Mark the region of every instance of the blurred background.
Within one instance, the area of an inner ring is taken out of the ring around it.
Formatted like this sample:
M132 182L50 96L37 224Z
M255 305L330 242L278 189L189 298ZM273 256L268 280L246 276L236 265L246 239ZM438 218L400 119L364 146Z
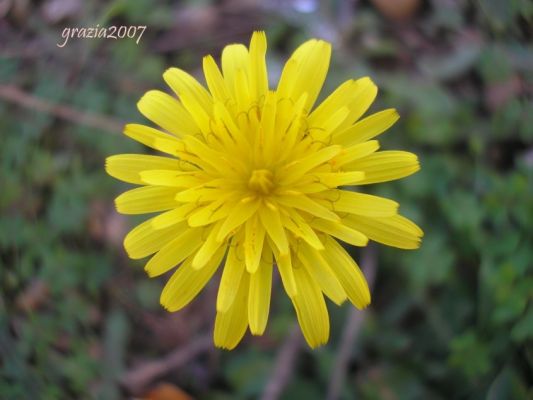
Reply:
M326 0L236 0L164 1L0 0L0 399L264 399L533 399L533 2L526 0ZM201 57L209 52L218 57L223 46L232 42L247 43L253 29L266 29L269 42L268 60L272 83L276 82L284 61L296 46L310 37L324 38L334 45L332 64L322 97L348 78L370 76L381 89L372 111L396 106L403 118L381 138L382 149L405 149L419 154L423 170L401 181L375 185L374 193L398 199L404 213L414 219L426 232L422 247L415 252L376 246L367 252L352 251L373 283L373 304L364 312L353 312L351 306L331 307L331 339L327 346L311 352L294 326L295 314L278 281L274 290L271 318L264 337L247 337L232 353L212 348L211 338L218 278L185 310L171 315L158 305L164 279L147 279L141 262L127 259L121 244L126 231L141 219L121 216L114 211L113 198L128 187L104 174L104 157L117 153L148 151L120 134L124 122L144 122L135 104L147 89L166 89L161 75L169 66L179 66L201 78ZM147 25L139 44L132 39L71 39L61 48L63 28Z

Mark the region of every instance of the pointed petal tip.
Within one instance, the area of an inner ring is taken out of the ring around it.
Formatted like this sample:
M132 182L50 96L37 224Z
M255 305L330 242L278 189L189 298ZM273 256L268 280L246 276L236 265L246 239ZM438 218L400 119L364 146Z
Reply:
M118 200L120 196L116 198L115 198L113 202L114 202L114 206L116 211L121 214L124 214L121 211L121 206L119 201L116 200Z
M254 32L252 34L252 39L256 37L260 38L262 39L263 37L266 38L266 34L264 30L254 30Z
M331 53L332 48L332 44L329 42L323 39L315 39L316 41L316 45L317 45L321 46L324 50L330 53Z
M170 312L174 311L175 310L171 310L168 304L168 300L167 298L163 298L163 295L161 295L160 300L160 304L164 310Z
M358 79L355 81L361 83L359 84L371 85L376 86L374 82L371 77L367 76L365 76L363 77Z
M365 310L369 306L371 302L370 297L368 297L368 299L364 298L361 302L357 302L357 303L352 301L353 306L358 310L363 311L361 310Z
M125 245L123 246L127 256L129 257L127 258L134 259L131 254L128 250Z
M173 73L178 70L176 67L170 67L166 69L163 74L163 77L168 76L168 75Z
M112 166L113 160L115 156L108 156L107 158L106 156L104 167L107 174L112 177L116 179L115 174L112 173Z
M393 118L397 119L396 120L396 121L401 117L398 111L396 111L398 110L393 108L392 111Z
M254 336L261 336L264 334L266 327L267 326L261 327L257 326L250 324L249 329L250 327L250 333Z
M144 270L145 272L149 278L153 278L156 276L153 274L154 273L149 270L151 269L147 269L146 266Z
M328 296L328 298L332 301L338 306L342 306L344 303L348 298L346 294L342 297L337 298L339 299L333 299Z
M122 133L127 136L129 136L128 134L133 128L136 124L130 123L129 124L125 124L123 128Z
M310 348L313 350L317 349L324 346L328 343L329 338L326 338L326 340L320 340L316 342L310 342L310 341L306 339L306 341Z
M137 104L137 108L140 109L150 96L152 96L156 93L158 93L158 91L156 90L148 90L148 91L144 93L138 101ZM128 124L128 125L125 126L125 129L129 125L133 125L132 124Z
M236 347L237 344L232 344L228 345L227 343L222 343L215 340L213 342L216 348L227 351L231 351L232 350Z

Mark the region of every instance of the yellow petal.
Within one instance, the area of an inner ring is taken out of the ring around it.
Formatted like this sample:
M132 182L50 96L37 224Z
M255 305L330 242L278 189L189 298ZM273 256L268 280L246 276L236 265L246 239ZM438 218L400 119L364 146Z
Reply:
M281 219L278 210L274 211L268 207L262 206L258 211L261 222L269 236L275 244L277 248L282 255L288 254L289 250L289 246L288 241L285 230L281 222Z
M107 157L105 166L106 171L110 176L128 183L140 184L144 184L139 175L141 171L153 169L165 169L178 170L179 166L179 161L175 159L163 157L137 154L120 154Z
M413 153L402 151L380 151L346 165L346 169L359 170L365 172L365 178L357 184L359 185L376 183L390 181L402 178L410 175L418 171L420 167L417 156Z
M230 137L233 142L236 143L237 148L242 151L245 156L250 152L250 143L246 134L240 128L235 121L231 113L224 103L216 102L214 108L215 117L225 129L227 133Z
M323 292L337 305L341 305L347 298L346 294L341 284L322 255L323 253L316 250L306 245L302 244L298 249L297 254L298 258L307 269L309 273L314 279L320 287Z
M315 348L326 343L329 337L329 316L322 292L317 284L302 265L294 267L294 273L296 281L298 285L298 292L292 299L297 315L298 320L304 336L307 342L311 348Z
M165 81L179 97L184 107L188 112L200 130L206 135L210 130L209 121L212 114L213 102L211 95L207 91L198 81L185 71L177 68L170 68L162 75Z
M324 238L325 251L321 253L343 287L349 299L358 309L362 309L369 305L371 298L367 282L362 272L357 264L341 245L335 240L330 237Z
M161 91L155 90L150 90L142 97L137 104L139 111L148 119L169 132L179 137L188 134L192 134L197 133L198 129L190 115L178 100L167 94Z
M286 165L280 169L279 175L281 176L280 180L280 184L286 185L298 181L305 173L322 164L330 160L341 152L342 147L337 145L326 147L305 157Z
M291 297L295 296L297 293L297 288L295 278L293 272L292 261L290 252L285 255L281 255L275 245L269 239L270 247L273 252L276 262L277 267L281 277L283 285L288 296Z
M198 203L215 201L225 194L224 190L218 188L208 187L210 182L200 185L196 187L184 190L176 195L176 200L180 202L194 202Z
M184 261L173 274L163 289L160 298L160 302L165 309L172 312L180 310L193 300L211 278L218 268L226 250L226 246L222 246L213 254L209 261L202 269L198 270L194 269L191 264L192 256Z
M277 106L276 104L277 100L274 92L271 91L267 92L262 111L261 119L258 128L258 134L254 144L254 155L257 162L262 163L271 164L276 156L274 149L279 140L280 133L275 131L276 110Z
M218 312L227 312L234 301L237 294L237 290L243 274L246 275L245 268L244 254L242 240L242 233L237 236L234 236L231 242L222 275L218 291L216 308Z
M152 170L141 171L140 174L141 179L145 184L170 187L183 188L188 188L197 186L208 180L208 176L196 171L181 171L171 170L156 169Z
M272 263L273 265L272 252L269 246L264 246L260 266L254 273L250 275L250 279L248 305L248 317L251 333L254 335L260 335L264 333L268 319L270 304L272 281Z
M244 244L245 250L245 259L247 272L254 274L258 267L260 262L265 236L265 228L259 220L259 216L255 215L246 222L245 229L245 240Z
M292 104L291 99L281 98L279 94L277 94L279 109L288 114L288 119L284 124L278 123L276 127L282 135L282 139L277 149L279 160L285 160L294 155L294 148L302 134L302 128L304 127L306 110L303 109L307 100L307 93L303 93L291 109L290 112L286 111L287 104Z
M175 155L175 150L179 143L179 140L175 137L148 126L137 124L127 124L124 129L124 134L129 137L143 144L156 150L170 154Z
M301 238L307 243L314 248L318 250L322 250L323 246L320 240L314 231L297 211L291 208L287 208L284 213L280 214L284 227L291 231L297 238Z
M277 90L276 91L280 99L291 99L291 93L292 93L298 70L299 64L296 59L290 58L285 64L278 82ZM305 103L301 105L304 107L307 105L307 99L305 99Z
M207 238L199 249L194 256L192 266L195 269L200 269L205 267L205 266L210 260L212 256L224 244L221 242L216 240L218 233L220 229L221 223L219 222L212 227L209 231Z
M177 236L178 236L188 229L187 223L175 224L164 229L155 229L152 223L153 223L154 217L138 225L127 234L124 240L124 247L130 258L135 259L143 258L156 252Z
M175 237L158 251L147 263L145 266L145 270L150 277L154 277L162 274L166 272L183 261L197 249L203 243L203 229L199 228L189 228L179 235Z
M265 33L261 31L257 31L253 33L250 43L249 57L250 63L250 85L252 96L252 101L258 101L268 92L268 83L267 68L265 59L267 48L267 41Z
M115 205L118 212L124 214L140 214L149 213L167 210L178 206L180 204L174 199L177 192L175 188L160 187L154 186L146 186L137 188L124 192L115 199Z
M346 107L334 111L335 112L323 121L322 125L318 126L310 126L308 129L309 134L312 139L317 142L321 142L325 144L329 144L331 134L343 123L350 114L350 110Z
M210 224L228 216L229 214L234 208L232 196L228 194L221 194L219 198L202 207L196 205L197 210L190 215L188 222L190 226L202 226Z
M368 242L368 238L364 234L359 231L340 222L335 222L319 219L314 220L310 221L310 225L314 228L318 230L336 237L345 242L351 244L355 246L366 246Z
M331 135L346 119L350 115L350 110L346 107L337 110L325 120L322 126L316 127L310 127L309 130L311 137L318 141L322 141L327 144L329 141L328 139Z
M240 226L253 215L254 215L260 205L260 200L254 200L254 201L243 203L242 201L235 205L232 212L228 216L224 221L221 227L217 237L217 241L222 241L230 232Z
M193 136L189 136L184 139L184 143L186 144L187 151L196 154L198 158L212 166L213 171L218 174L222 173L226 176L234 176L235 172L240 173L244 173L249 172L246 165L240 160L234 157L231 157L226 154L212 149L203 141Z
M377 87L368 76L355 81L351 80L345 82L341 85L317 107L309 117L309 123L311 127L322 127L327 119L335 112L340 109L345 108L348 110L346 117L337 124L334 129L327 133L331 133L335 134L343 131L350 126L363 115L373 102L377 94Z
M212 100L211 96L207 91L196 79L186 72L178 68L168 68L163 75L165 81L180 98L184 95L194 98L199 105L207 112L212 106Z
M218 171L209 164L203 161L203 159L199 157L194 153L189 151L185 142L182 140L177 144L173 150L175 155L178 159L180 170L185 171L195 171L202 170L209 173L212 173Z
M315 181L312 184L304 185L301 188L303 192L310 193L305 189L310 189L310 185L322 185L322 191L326 188L335 188L339 186L355 185L362 180L365 176L364 172L360 171L354 171L350 172L342 172L322 173L310 174L309 178ZM300 186L299 188L295 190L299 190Z
M370 141L354 145L343 149L341 153L336 157L332 161L333 165L337 167L341 167L356 160L360 159L369 155L375 152L379 149L379 142L375 140Z
M252 102L249 83L248 70L247 66L243 68L238 68L235 72L235 77L233 81L234 85L234 91L235 101L238 107L237 118L240 124L241 128L248 128L248 116L240 112L243 111L248 111L249 107Z
M249 285L249 274L245 272L239 282L235 282L237 293L231 306L224 312L217 311L214 330L214 343L216 347L231 350L241 341L246 331L248 324L247 314Z
M353 99L347 107L350 109L349 117L344 120L343 124L340 125L339 130L347 126L351 125L361 117L368 109L374 101L377 95L378 89L374 82L368 77L364 77L356 80L356 87L353 94Z
M362 193L345 190L333 190L315 194L312 197L317 201L324 200L323 206L330 208L337 213L347 213L373 217L373 216L382 217L392 216L396 214L400 205L395 201L381 197Z
M297 195L291 196L282 196L276 197L276 201L283 205L301 210L306 212L317 217L333 221L339 221L340 219L335 213L329 210L312 199L305 195Z
M339 133L333 136L334 143L338 143L344 146L350 146L364 142L381 134L394 124L399 118L398 112L394 109L387 109L371 115L363 119Z
M175 208L171 210L164 213L160 214L152 219L152 224L155 229L162 229L183 221L188 218L188 217L198 206L193 203L187 203L185 204L180 204Z
M209 90L213 96L214 100L224 103L230 98L230 94L228 88L220 71L215 61L212 56L209 55L203 58L203 69L206 80Z
M397 215L390 217L365 217L357 215L351 215L342 221L346 224L361 232L372 240L394 247L405 249L414 249L419 248L423 234L422 230L414 223L403 216Z
M331 54L331 45L321 40L312 39L304 43L296 49L283 70L278 87L280 98L286 97L291 98L295 101L305 92L308 94L305 109L310 110L316 99L323 85L329 66ZM294 63L296 67L290 65Z
M223 50L221 58L223 75L227 86L232 94L234 100L238 100L236 90L235 92L238 71L240 70L244 72L244 77L246 81L246 85L248 86L249 60L248 49L242 44L227 45Z
M308 122L311 127L319 126L317 127L322 127L325 121L338 110L349 105L352 100L353 102L353 96L356 91L357 86L357 82L353 80L348 80L339 86L309 115Z

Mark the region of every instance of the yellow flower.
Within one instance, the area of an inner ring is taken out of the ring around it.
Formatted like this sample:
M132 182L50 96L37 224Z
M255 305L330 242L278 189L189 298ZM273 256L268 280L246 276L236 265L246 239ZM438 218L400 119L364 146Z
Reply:
M277 266L284 287L293 304L303 333L309 345L314 348L327 342L329 335L329 318L324 295L338 305L347 299L358 309L370 304L370 294L365 278L357 265L336 239L357 246L365 246L369 239L403 249L418 249L423 231L412 222L398 214L398 205L395 201L342 188L395 180L417 172L419 164L415 154L401 151L381 151L375 138L399 119L395 109L386 109L360 120L376 97L377 87L368 77L344 82L317 107L313 107L327 74L331 51L330 43L319 40L308 40L296 50L285 65L276 90L269 89L265 59L267 38L263 32L255 32L248 48L238 43L224 47L221 60L222 72L210 55L202 60L208 90L190 75L177 68L169 68L162 76L179 99L158 90L148 91L137 104L140 112L163 130L137 124L126 125L124 133L131 138L172 157L131 154L113 155L106 160L106 171L115 178L141 186L121 194L116 200L117 211L125 214L162 213L137 226L125 238L124 247L133 260L151 256L144 269L152 277L163 274L179 265L162 291L161 304L170 311L176 311L187 305L209 281L220 265L224 264L217 297L214 341L216 346L231 349L237 345L249 327L252 334L261 335L266 327L270 306L273 266Z

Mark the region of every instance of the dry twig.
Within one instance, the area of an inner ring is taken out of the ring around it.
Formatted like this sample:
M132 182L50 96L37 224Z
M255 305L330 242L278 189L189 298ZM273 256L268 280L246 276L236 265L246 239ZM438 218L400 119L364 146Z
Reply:
M78 124L84 125L113 133L120 133L125 125L121 122L105 116L80 111L68 106L59 104L54 104L25 92L19 88L13 85L0 85L0 98L23 107L36 111L51 114L59 118Z
M337 353L335 364L332 370L326 400L335 400L339 398L345 380L347 367L349 362L355 340L362 326L365 316L365 311L362 312L351 307L343 332L340 344ZM370 289L372 289L376 274L377 258L377 252L375 247L371 246L364 249L361 263L364 274L368 282Z
M302 342L302 337L298 325L294 324L289 335L285 341L281 349L279 350L271 376L265 387L261 400L277 400L280 396L283 390L290 380L295 362Z
M155 379L171 370L179 368L200 354L208 350L212 347L212 339L211 335L205 335L186 345L178 348L166 356L160 359L146 362L140 366L127 372L120 378L120 382L126 389L132 393L139 393L144 389Z

